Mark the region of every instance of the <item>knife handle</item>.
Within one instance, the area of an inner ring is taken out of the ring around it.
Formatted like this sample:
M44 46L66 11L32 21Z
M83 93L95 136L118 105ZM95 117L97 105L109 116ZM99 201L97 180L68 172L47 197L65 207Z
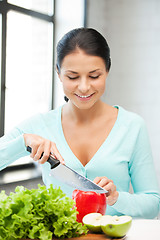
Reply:
M60 164L60 161L59 160L54 158L51 156L49 156L48 160L46 161L50 163L51 167L51 169L55 168L56 167ZM29 146L27 146L27 151L31 153L32 152L32 148ZM40 159L43 155L43 152L41 156Z
M49 162L51 166L51 170L52 169L56 167L60 164L60 161L59 160L54 158L51 156L50 156L47 161L48 162Z

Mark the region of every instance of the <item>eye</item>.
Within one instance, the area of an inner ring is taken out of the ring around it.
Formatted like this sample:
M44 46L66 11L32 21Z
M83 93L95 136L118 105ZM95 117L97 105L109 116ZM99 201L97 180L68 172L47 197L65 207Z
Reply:
M98 79L100 75L96 75L98 76L88 76L93 79Z
M72 77L68 76L69 79L72 80L78 79L78 76L74 77Z

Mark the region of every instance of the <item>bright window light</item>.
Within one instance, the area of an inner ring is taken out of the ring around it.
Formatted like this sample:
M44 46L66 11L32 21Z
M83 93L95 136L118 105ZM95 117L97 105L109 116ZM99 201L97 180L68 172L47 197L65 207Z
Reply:
M6 88L5 111L5 133L9 132L14 127L19 123L33 115L40 112L46 112L50 110L52 104L51 100L52 88L53 50L53 27L52 23L44 21L22 14L10 10L7 15L7 46L6 69ZM24 157L14 162L12 165L16 165L33 162L29 157Z
M56 3L56 34L55 45L59 41L62 36L70 30L76 28L85 26L84 25L84 1L82 0L58 0ZM55 107L57 107L63 104L64 104L64 95L63 91L62 86L57 76L56 71L55 73L55 84L54 103Z
M53 14L53 0L8 0L8 2L14 5L16 5L27 9L31 9L32 10L41 12L46 14L51 15Z
M5 132L7 132L20 122L29 117L39 112L47 111L51 109L51 101L52 69L52 48L53 44L52 37L52 24L29 16L12 11L10 11L7 16L7 47L6 70L6 87L5 122Z

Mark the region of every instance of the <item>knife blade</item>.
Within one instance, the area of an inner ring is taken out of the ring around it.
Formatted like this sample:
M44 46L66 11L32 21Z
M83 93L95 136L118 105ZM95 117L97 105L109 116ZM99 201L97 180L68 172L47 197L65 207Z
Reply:
M89 179L78 173L74 170L63 164L61 164L59 160L54 158L50 155L47 161L48 163L49 161L51 168L51 170L50 174L57 179L66 184L74 188L84 191L93 191L99 193L107 193L108 191L99 186ZM29 146L27 146L27 151L32 152L32 148Z

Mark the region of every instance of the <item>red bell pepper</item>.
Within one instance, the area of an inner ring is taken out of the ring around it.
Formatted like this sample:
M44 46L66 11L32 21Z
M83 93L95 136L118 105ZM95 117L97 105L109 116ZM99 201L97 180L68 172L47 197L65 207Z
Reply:
M107 205L106 204L106 196L103 192L103 194L101 194L94 192L91 191L87 192L79 190L75 189L72 194L72 198L75 202L76 203L75 205L77 209L78 212L77 217L77 221L81 223L83 218L86 214L94 212L99 213L100 213L103 215L105 214Z

